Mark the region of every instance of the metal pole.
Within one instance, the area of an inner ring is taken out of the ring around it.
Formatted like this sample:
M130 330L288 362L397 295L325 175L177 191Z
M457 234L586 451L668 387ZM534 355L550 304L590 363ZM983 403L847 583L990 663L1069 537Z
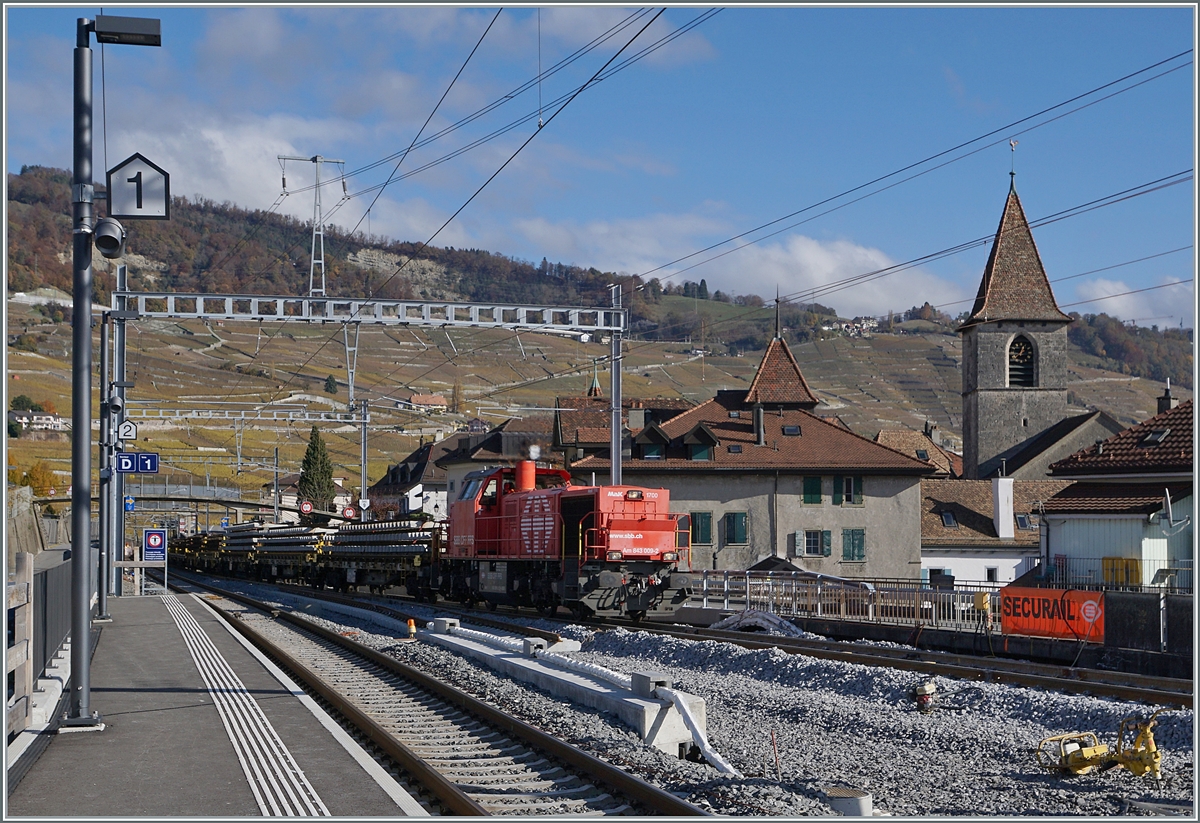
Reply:
M367 471L368 416L369 412L367 400L363 399L361 403L361 423L362 427L361 436L361 496L359 501L360 517L360 522L367 522L367 509L364 501L368 501L367 492Z
M280 513L279 486L278 487L279 479L278 473L279 467L279 449L275 446L274 451L273 485L274 515L274 523L279 524Z
M77 18L77 45L74 51L74 165L72 185L73 221L72 487L72 526L71 692L66 722L71 725L100 725L100 717L90 710L90 608L91 420L91 391L92 347L91 330L93 207L92 136L92 53L90 47L91 19Z
M99 507L99 564L97 570L98 606L97 620L110 620L107 601L109 585L108 570L112 549L112 532L110 526L114 513L110 491L113 484L111 450L112 442L111 409L108 400L110 389L110 313L105 311L102 315L100 345L101 370L100 379L100 398Z
M117 302L118 313L114 323L113 379L116 395L120 398L121 406L113 423L114 429L118 431L126 416L124 400L126 396L126 322L122 313L127 310L127 298L118 295ZM114 503L114 514L112 525L114 532L112 543L115 554L124 560L125 524L124 499L125 473L115 473L111 492ZM127 267L123 264L116 267L116 287L119 294L127 290ZM123 588L123 573L113 568L113 589L119 597ZM123 443L114 437L114 451L123 449Z
M620 329L614 329L611 335L611 352L610 356L611 366L611 428L610 445L611 461L610 484L615 485L622 485L622 417L621 354L622 350ZM614 321L621 315L621 285L617 283L612 285L612 304L614 311ZM614 327L620 324L613 322Z

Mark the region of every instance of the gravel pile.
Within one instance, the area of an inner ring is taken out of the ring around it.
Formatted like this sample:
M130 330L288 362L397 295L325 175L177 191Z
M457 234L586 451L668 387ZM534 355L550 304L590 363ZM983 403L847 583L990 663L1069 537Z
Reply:
M747 650L730 644L670 638L623 630L540 624L583 643L579 658L620 672L661 671L673 679L675 688L705 698L710 745L745 776L736 780L705 764L680 760L648 747L612 717L590 709L577 709L533 688L501 678L485 667L431 644L396 643L392 628L331 613L325 624L337 630L359 629L359 641L387 652L564 739L721 815L836 815L821 799L822 788L841 787L870 791L876 810L900 816L1093 815L1136 814L1123 801L1191 805L1194 800L1194 713L1177 709L1159 715L1154 737L1164 754L1162 786L1120 768L1101 774L1066 777L1038 768L1033 753L1040 740L1055 733L1093 731L1112 748L1122 718L1149 713L1145 705L996 684L974 684L960 695L968 707L924 714L914 710L912 687L931 678L921 674L790 655L776 650ZM299 606L300 599L244 584L284 606ZM934 677L940 694L967 688L961 681Z

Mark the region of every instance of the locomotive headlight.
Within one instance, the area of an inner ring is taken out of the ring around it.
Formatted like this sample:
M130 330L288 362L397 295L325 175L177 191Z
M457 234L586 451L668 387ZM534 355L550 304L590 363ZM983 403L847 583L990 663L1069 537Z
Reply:
M643 499L643 492L640 490L628 490L625 495L626 499L631 500L639 500Z
M606 560L612 562L619 562L623 560L623 555L621 551L608 551L606 556Z
M677 560L678 556L676 552L664 552L662 555L662 560L665 562L672 562Z

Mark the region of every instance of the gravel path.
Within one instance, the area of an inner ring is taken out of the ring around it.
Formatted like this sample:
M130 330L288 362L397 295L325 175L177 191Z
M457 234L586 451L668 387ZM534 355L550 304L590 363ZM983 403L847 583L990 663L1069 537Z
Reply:
M876 810L899 816L1114 815L1128 813L1123 800L1190 805L1194 802L1193 711L1175 710L1159 715L1155 738L1164 755L1162 786L1122 769L1067 778L1038 768L1032 752L1043 737L1064 732L1093 731L1112 748L1122 718L1149 713L1146 706L1107 699L1057 694L1002 684L974 684L971 708L922 714L912 707L911 688L929 678L918 674L785 654L777 650L746 650L731 644L668 638L618 629L598 632L584 626L539 625L582 642L580 658L625 673L650 670L666 672L677 688L706 699L708 741L745 776L731 779L710 766L676 759L649 747L611 717L589 709L576 709L538 690L499 677L488 668L430 644L396 643L391 628L329 612L331 628L360 630L359 640L433 674L534 724L720 814L787 816L836 814L820 800L821 787L838 786L871 792ZM963 682L938 677L934 679L942 693L964 688ZM221 585L267 596L264 589L221 581ZM272 592L270 600L296 606L298 599ZM778 749L778 772L771 734Z

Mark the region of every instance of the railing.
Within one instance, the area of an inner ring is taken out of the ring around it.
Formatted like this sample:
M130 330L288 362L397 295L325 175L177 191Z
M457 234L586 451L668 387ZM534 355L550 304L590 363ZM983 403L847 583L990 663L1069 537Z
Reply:
M1038 585L1057 588L1070 588L1095 590L1108 589L1178 593L1193 593L1193 560L1151 560L1117 557L1079 558L1056 555L1037 580Z
M33 623L31 619L33 554L21 552L15 555L15 580L7 585L6 632L6 725L8 741L28 727L31 705L34 671L30 657Z
M936 589L921 586L920 581L868 581L792 572L704 571L696 596L704 608L727 610L757 609L780 615L866 622L891 625L916 626L961 631L972 631L998 624L1000 609L999 589L993 584L990 589L977 586L967 589Z
M71 631L71 605L72 597L71 586L72 564L69 560L52 567L34 572L32 582L32 599L33 629L31 653L32 674L35 679L43 673L47 664L55 655Z

